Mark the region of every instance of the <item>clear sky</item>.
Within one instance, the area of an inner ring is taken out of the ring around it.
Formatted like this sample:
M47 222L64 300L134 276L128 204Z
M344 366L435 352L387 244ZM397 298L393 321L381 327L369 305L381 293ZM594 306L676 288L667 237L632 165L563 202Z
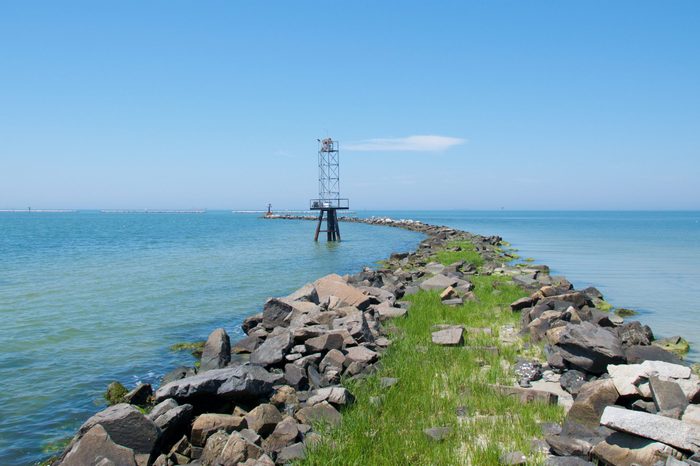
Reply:
M332 136L341 142L341 192L358 209L699 209L700 205L700 11L699 1L457 1L453 2L305 1L15 1L0 2L0 208L200 208L263 209L269 201L277 208L303 208L316 193L316 137Z

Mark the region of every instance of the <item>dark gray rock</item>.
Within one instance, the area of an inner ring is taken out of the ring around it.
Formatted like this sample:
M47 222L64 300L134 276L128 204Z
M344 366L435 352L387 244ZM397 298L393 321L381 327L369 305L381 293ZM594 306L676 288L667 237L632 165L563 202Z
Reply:
M645 346L650 345L654 338L652 331L648 326L644 325L637 321L631 321L624 324L615 329L616 332L623 346L628 347L637 345L641 345Z
M284 331L279 334L270 336L250 355L250 363L265 366L275 365L283 361L286 354L293 345L293 341L291 333L288 331Z
M288 326L287 317L291 314L294 309L292 305L278 298L271 298L264 304L262 316L262 325L267 329L273 329L277 327L284 327Z
M582 386L586 384L587 380L586 376L583 372L575 370L570 370L563 373L560 378L560 385L562 389L563 389L575 397L577 396Z
M261 344L262 340L261 338L254 336L248 336L236 342L232 346L232 352L238 354L251 353Z
M114 443L132 449L135 454L151 454L157 445L161 434L160 430L153 421L149 419L133 406L125 403L121 403L110 407L92 416L79 429L77 437L80 438L97 424L101 425Z
M581 293L585 295L588 300L601 300L603 299L603 295L599 290L594 287L588 287L588 288L581 290Z
M653 401L635 400L630 406L630 408L635 410L647 412L655 415L658 411L654 402Z
M223 328L219 328L211 332L204 346L200 364L200 372L215 369L219 369L225 367L231 361L231 349L229 336Z
M286 381L289 385L298 389L305 389L308 385L308 381L306 371L302 366L291 363L285 365L284 377Z
M307 377L309 386L313 388L321 388L327 385L323 379L314 365L309 365L306 370Z
M196 375L197 372L194 368L182 366L171 371L164 376L161 380L160 386L166 385L171 382Z
M623 364L626 360L625 353L617 336L610 331L587 322L583 322L579 324L567 324L565 330L559 336L556 346L564 359L574 366L590 373L601 374L605 372L608 364Z
M545 440L554 454L565 456L587 456L594 446L589 441L578 438L575 436L560 434L558 435L546 435Z
M537 302L537 297L526 297L519 299L509 305L513 311L518 311L534 306Z
M256 327L262 323L263 319L263 313L259 313L252 316L248 317L243 321L242 328L245 333L248 334L250 330Z
M629 364L641 363L647 360L668 362L674 364L682 364L682 360L678 356L671 352L654 345L648 346L640 345L636 345L625 348L625 354Z
M234 367L212 370L190 377L172 382L158 389L155 395L157 401L161 401L167 398L174 398L179 401L197 400L215 398L224 400L255 399L268 395L272 392L272 385L278 381L281 377L271 374L260 366L250 365L242 365Z
M675 419L679 419L688 405L688 401L685 394L681 388L676 382L663 380L653 375L649 380L650 387L655 405L660 415L666 416Z
M141 406L143 406L147 404L153 392L152 388L150 384L140 383L135 388L130 391L123 397L123 401L130 404Z
M168 411L177 407L178 403L172 398L169 398L164 400L155 406L153 408L147 416L150 419L154 421L160 416L164 414Z
M190 425L193 418L193 406L189 404L184 404L169 410L155 419L155 424L162 431L161 442L161 448L165 447L166 449L174 442L185 434L189 432Z

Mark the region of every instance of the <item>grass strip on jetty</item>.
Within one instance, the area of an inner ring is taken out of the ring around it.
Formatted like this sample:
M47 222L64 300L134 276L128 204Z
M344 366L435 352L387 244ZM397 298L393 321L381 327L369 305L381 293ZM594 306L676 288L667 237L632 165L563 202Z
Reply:
M356 404L344 411L342 425L328 431L316 448L310 449L302 464L312 465L455 464L496 465L505 452L519 450L531 458L546 458L533 450L531 439L541 437L540 422L561 422L564 412L559 406L540 403L527 403L493 392L489 384L511 385L513 381L512 367L517 357L540 352L540 347L530 347L519 337L504 338L517 326L519 315L512 312L508 305L526 294L506 276L471 276L477 299L456 307L442 305L438 292L421 291L407 298L412 304L407 317L388 322L392 337L392 344L384 355L378 371L368 378L345 384L356 396ZM431 332L440 324L463 325L466 329L464 346L448 347L431 344ZM480 265L484 262L470 243L459 242L459 251L439 251L436 259L446 265L461 260ZM424 429L446 426L448 433L437 442L425 434ZM386 378L399 379L395 384L387 387Z

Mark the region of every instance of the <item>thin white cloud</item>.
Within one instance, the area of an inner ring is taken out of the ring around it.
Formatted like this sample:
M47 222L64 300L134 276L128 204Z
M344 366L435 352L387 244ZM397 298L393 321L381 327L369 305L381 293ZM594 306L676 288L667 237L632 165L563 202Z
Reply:
M429 152L437 152L444 151L452 147L459 145L464 144L467 140L459 138L435 135L413 135L408 137L398 138L375 138L344 144L342 150L355 151L371 151L375 152L382 151L386 152L391 151L397 152L402 151Z

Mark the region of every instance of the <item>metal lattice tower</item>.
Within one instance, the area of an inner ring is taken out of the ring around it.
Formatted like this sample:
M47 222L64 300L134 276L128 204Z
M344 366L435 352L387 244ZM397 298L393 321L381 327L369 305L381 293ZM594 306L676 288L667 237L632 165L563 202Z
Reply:
M339 175L339 146L337 141L333 141L330 137L319 141L318 159L319 175L319 198L323 200L333 200L340 198Z
M328 241L341 241L337 218L337 210L344 210L349 209L349 199L340 199L339 162L339 143L330 138L326 138L322 140L318 140L319 144L318 155L318 180L319 198L311 200L310 205L311 210L320 210L319 221L316 229L315 240L318 240L318 236L321 231L327 232L327 237ZM326 230L321 230L324 213L327 214L327 226Z

